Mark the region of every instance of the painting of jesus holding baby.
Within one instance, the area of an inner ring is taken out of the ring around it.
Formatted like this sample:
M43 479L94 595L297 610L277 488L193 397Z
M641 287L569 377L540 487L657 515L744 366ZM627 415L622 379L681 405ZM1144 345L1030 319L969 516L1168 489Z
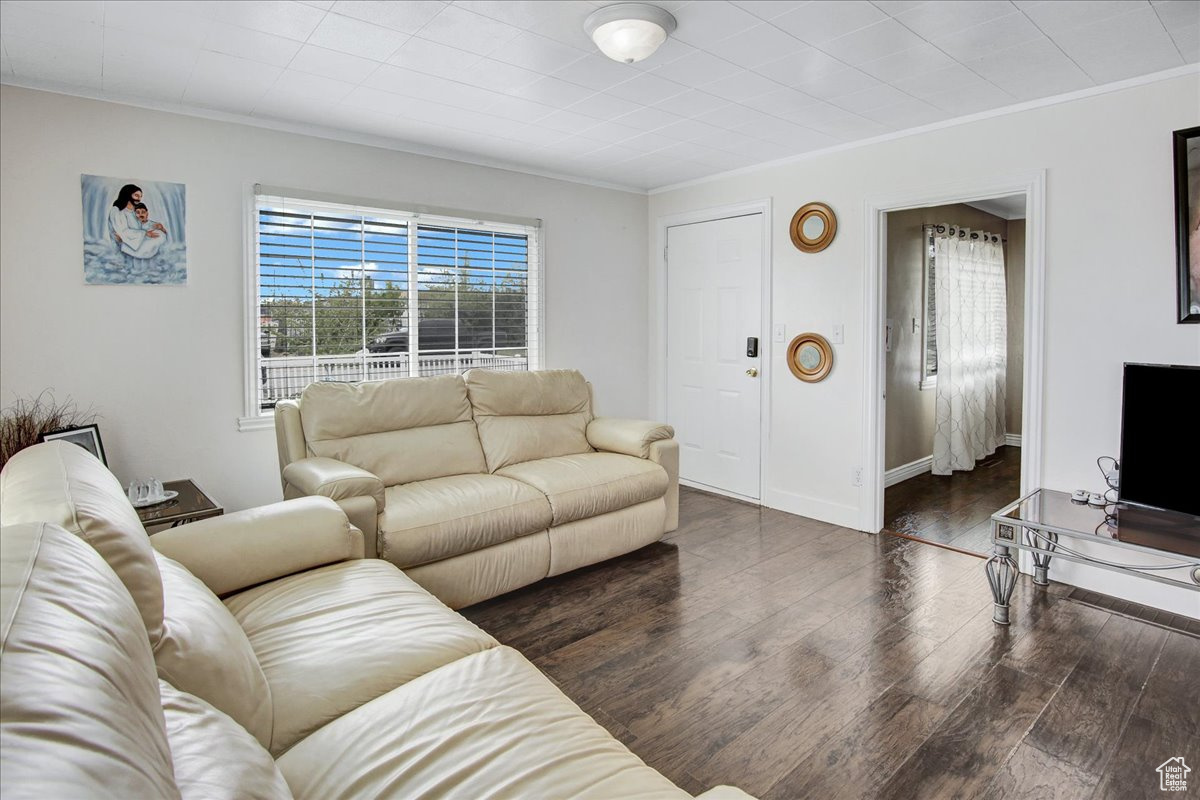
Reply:
M187 278L185 232L186 198L184 184L121 179L84 175L81 180L84 236L84 277L87 284L150 284L183 285Z

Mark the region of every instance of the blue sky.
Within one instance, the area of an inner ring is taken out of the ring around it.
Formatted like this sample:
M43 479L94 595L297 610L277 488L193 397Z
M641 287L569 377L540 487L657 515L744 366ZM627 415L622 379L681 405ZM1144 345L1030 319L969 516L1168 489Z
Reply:
M343 278L357 275L363 263L376 281L407 282L408 228L388 221L367 219L361 224L356 220L317 216L315 235L310 239L309 217L262 210L259 217L260 292L263 297L310 298L314 262L317 295L330 292ZM528 244L523 236L422 226L418 228L418 260L422 277L420 288L430 288L448 281L455 270L470 261L465 274L471 282L485 285L511 278L524 278L527 272Z

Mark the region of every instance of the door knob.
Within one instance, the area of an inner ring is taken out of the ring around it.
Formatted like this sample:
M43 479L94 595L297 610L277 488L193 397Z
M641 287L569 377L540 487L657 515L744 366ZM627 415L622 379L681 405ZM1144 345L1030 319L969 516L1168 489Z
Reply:
M746 370L746 374L751 377L758 377L758 369L753 367Z

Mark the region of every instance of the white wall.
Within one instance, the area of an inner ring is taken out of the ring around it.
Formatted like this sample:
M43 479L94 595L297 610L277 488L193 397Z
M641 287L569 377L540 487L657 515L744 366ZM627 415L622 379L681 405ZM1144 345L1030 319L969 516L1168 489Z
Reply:
M835 346L835 367L828 380L812 386L793 379L784 364L785 346L774 345L767 375L772 413L765 460L767 474L764 502L778 508L857 527L865 498L851 480L853 469L865 463L863 404L865 205L868 200L1037 169L1047 170L1046 297L1043 482L1053 488L1100 487L1095 457L1119 451L1122 361L1200 363L1200 327L1175 324L1175 267L1171 131L1200 123L1200 78L1195 74L810 158L651 195L649 212L652 229L661 216L767 197L773 198L773 322L787 325L788 336L811 329L828 335L834 322L845 322L846 342ZM830 204L840 218L837 239L819 254L802 254L789 243L787 225L796 208L815 199ZM1172 602L1195 604L1195 596L1176 593ZM657 242L651 242L651 269L658 263Z
M0 404L48 388L97 409L111 467L124 482L138 476L192 477L232 510L271 501L280 496L273 431L236 432L244 401L243 199L246 185L256 183L380 200L544 219L546 301L545 367L578 367L594 383L598 410L611 415L644 416L647 410L646 285L647 200L644 196L392 151L4 86L0 97ZM84 286L82 275L80 173L180 182L187 184L189 271L187 287Z

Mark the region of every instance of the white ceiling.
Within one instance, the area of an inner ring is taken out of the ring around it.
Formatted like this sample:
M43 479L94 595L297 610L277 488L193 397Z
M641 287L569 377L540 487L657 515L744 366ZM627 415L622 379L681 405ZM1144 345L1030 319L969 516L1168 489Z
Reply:
M181 110L200 109L385 138L399 146L642 189L649 189L1004 106L1200 62L1200 0L910 2L903 0L657 2L677 16L679 28L657 54L635 66L615 63L600 55L582 30L583 19L602 2L575 0L361 2L353 0L241 0L221 2L88 0L44 2L0 0L0 81Z
M969 202L965 204L1007 220L1026 219L1026 199L1024 194L1018 194Z

